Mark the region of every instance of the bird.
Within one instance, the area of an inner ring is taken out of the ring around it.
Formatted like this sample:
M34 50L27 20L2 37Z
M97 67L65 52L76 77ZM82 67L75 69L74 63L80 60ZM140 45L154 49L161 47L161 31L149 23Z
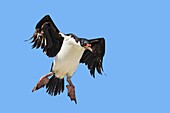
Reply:
M77 101L75 91L75 87L72 82L71 79L75 72L79 64L82 63L86 65L90 72L91 76L95 78L95 71L96 69L98 73L102 75L104 71L103 68L103 59L105 52L105 40L103 37L99 38L91 39L81 38L72 33L65 34L59 31L59 30L54 23L50 16L51 15L46 15L36 24L35 29L35 31L30 39L26 41L31 40L32 48L36 49L41 48L45 55L54 59L50 70L49 73L48 73L40 78L35 86L32 90L32 92L33 92L45 86L46 86L46 91L49 95L53 96L60 95L64 90L64 79L66 78L68 85L66 85L66 87L68 91L68 96L70 97L71 101L74 101L77 105Z

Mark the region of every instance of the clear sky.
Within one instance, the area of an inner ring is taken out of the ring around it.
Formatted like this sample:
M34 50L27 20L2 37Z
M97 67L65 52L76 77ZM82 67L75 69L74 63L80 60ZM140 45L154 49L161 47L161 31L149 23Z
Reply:
M1 51L0 62L1 71L0 92L0 113L33 113L37 112L42 113L170 113L170 14L170 0L49 0L29 0L25 1L21 0L5 0L0 2L0 28L1 40L0 47ZM30 92L40 77L49 72L51 65L52 59L44 55L41 50L32 50L30 44L24 41L32 36L36 23L46 14L50 15L59 29L65 33L75 33L77 36L89 38L105 37L106 43L106 53L104 59L104 69L107 76L97 74L95 79L91 77L87 67L81 64L78 68L72 79L75 86L78 103L77 105L70 101L69 97L67 97L67 92L66 87L64 93L59 96L53 97L49 96L44 88L34 93Z

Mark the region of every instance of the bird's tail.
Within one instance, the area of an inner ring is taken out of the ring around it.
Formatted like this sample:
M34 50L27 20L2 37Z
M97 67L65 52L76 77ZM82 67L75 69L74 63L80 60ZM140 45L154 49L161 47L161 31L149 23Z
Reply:
M63 79L57 78L54 74L50 79L47 85L46 84L47 91L46 91L49 95L54 96L56 96L57 94L61 94L59 93L64 91L64 77Z

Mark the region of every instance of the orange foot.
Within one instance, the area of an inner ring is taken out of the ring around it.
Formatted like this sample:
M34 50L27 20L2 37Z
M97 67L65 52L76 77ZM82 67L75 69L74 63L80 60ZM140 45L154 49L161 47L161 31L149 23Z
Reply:
M33 92L43 87L49 82L49 78L47 78L53 74L51 71L50 73L46 75L41 77L38 82L35 86L32 91Z
M71 101L74 100L76 104L77 104L75 92L75 87L72 85L68 85L66 86L68 90L68 96L70 97Z

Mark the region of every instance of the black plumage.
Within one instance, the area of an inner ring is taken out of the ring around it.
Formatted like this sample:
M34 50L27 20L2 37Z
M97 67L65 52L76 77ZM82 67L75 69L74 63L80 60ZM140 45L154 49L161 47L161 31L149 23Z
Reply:
M35 28L36 29L33 35L30 39L32 39L32 42L30 43L33 43L32 48L34 48L38 49L40 46L42 50L43 48L43 51L47 56L52 57L56 56L60 49L62 45L63 41L63 37L61 37L60 33L59 35L59 31L58 29L53 22L49 15L47 15L39 21Z
M53 96L54 94L54 96L58 94L61 94L59 93L64 91L64 79L61 79L54 76L56 75L53 75L50 79L47 85L46 84L47 91L46 91L49 95Z
M85 63L85 65L87 65L89 70L90 70L91 75L94 77L95 77L95 68L96 68L98 73L102 74L101 71L102 70L103 72L103 67L102 65L103 59L105 52L105 39L103 38L97 38L99 39L95 39L89 40L89 43L93 46L91 47L93 51L91 53L89 50L85 50L85 52L84 52L80 61L80 63Z

